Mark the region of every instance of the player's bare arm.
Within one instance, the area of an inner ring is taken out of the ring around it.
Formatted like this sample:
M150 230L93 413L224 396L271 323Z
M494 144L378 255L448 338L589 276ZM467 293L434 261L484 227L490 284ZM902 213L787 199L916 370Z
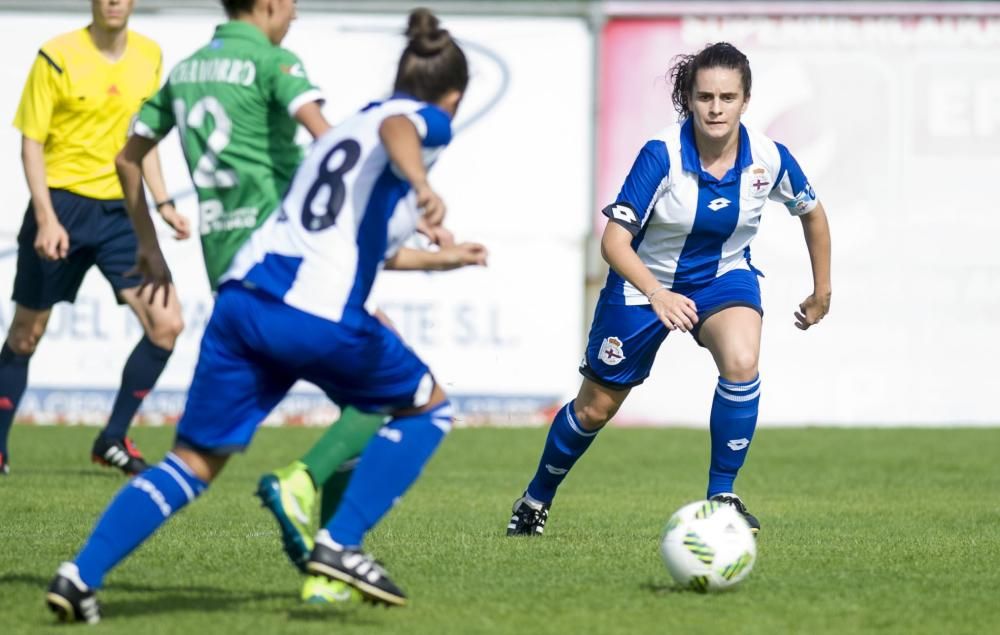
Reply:
M636 288L646 295L655 313L668 329L684 332L691 330L698 321L697 308L694 302L683 295L672 292L661 285L653 274L637 255L631 244L634 237L629 231L617 223L611 222L606 226L601 243L602 256L615 271Z
M379 134L391 161L412 187L416 195L418 207L423 210L423 215L430 227L440 225L444 218L446 209L442 200L431 188L427 181L427 170L421 152L421 139L414 124L404 115L394 115L385 119L380 126Z
M320 137L332 127L322 113L320 102L316 101L312 101L302 105L295 113L294 117L310 134L314 139Z
M22 135L22 161L25 175L31 196L33 208L38 229L34 244L34 248L42 258L49 260L58 260L66 257L69 249L69 235L58 219L53 207L47 184L43 144Z
M177 211L174 202L169 196L163 175L157 147L146 154L142 161L142 171L145 182L148 187L161 218L174 230L174 238L178 240L184 240L190 237L190 223L188 219Z
M385 260L385 269L401 271L447 271L469 266L487 266L488 249L482 244L471 242L463 242L432 251L403 247L391 258Z
M141 276L143 281L138 294L144 294L146 287L151 285L150 303L154 302L159 288L163 289L164 308L168 305L171 275L161 252L145 195L142 170L143 160L156 145L156 141L136 135L132 135L121 152L116 157L115 164L123 190L126 208L136 233L138 244L135 267L129 274Z
M810 212L800 217L813 273L814 291L799 306L799 311L795 312L795 325L802 330L819 323L829 311L832 293L831 278L831 238L828 220L821 202Z

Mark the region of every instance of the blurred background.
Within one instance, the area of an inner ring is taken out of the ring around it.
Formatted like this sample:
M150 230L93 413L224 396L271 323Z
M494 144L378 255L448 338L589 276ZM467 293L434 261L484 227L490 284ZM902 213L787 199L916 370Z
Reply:
M753 246L753 263L765 272L761 425L994 425L1000 422L999 383L993 364L1000 354L1000 206L992 189L1000 167L1000 2L733 2L425 1L460 40L470 59L473 78L456 122L457 136L430 176L449 204L448 224L460 239L484 242L491 251L489 268L440 274L388 273L378 282L375 298L453 396L465 425L545 423L548 412L576 394L579 364L596 297L608 269L599 256L600 208L613 200L633 158L648 137L676 121L666 75L672 57L725 39L750 57L754 92L744 122L791 148L829 212L834 242L833 304L823 324L804 333L793 327L793 311L811 291L811 273L799 223L773 202ZM20 406L19 420L40 423L103 423L113 400L123 363L142 330L93 270L74 305L59 305L31 366L30 387ZM410 2L298 0L299 17L285 41L326 96L325 115L336 122L368 102L389 95ZM707 407L717 377L712 358L687 335L670 335L647 382L633 391L614 423L624 425L707 425ZM174 242L164 226L162 238L184 308L187 330L140 417L148 424L170 423L180 413L212 302L196 241ZM0 0L1 70L0 120L12 121L28 70L43 41L89 23L89 2ZM161 44L166 70L208 41L224 14L215 1L139 0L130 26ZM20 161L20 134L9 125L0 129L0 163L6 209L0 216L0 325L6 332L15 267L16 237L28 198ZM337 411L315 389L302 384L268 423L325 424ZM181 212L196 220L197 206L174 132L160 146L168 184Z

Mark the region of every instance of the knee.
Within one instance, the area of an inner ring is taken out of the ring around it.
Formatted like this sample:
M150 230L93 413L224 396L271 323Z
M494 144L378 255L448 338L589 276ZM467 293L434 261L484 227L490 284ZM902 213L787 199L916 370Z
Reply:
M147 337L158 347L169 350L173 349L177 339L183 330L184 326L183 319L180 314L168 316L158 321L147 331Z
M730 381L737 382L745 382L753 380L758 374L758 356L751 351L746 351L732 356L727 362L721 373L724 378Z
M15 325L12 326L7 338L7 345L17 356L29 356L34 353L41 338L44 333L44 328L40 328L33 326Z
M574 413L582 428L588 432L598 430L604 427L607 423L616 413L618 408L616 404L601 403L596 401L583 402L578 399L574 404Z

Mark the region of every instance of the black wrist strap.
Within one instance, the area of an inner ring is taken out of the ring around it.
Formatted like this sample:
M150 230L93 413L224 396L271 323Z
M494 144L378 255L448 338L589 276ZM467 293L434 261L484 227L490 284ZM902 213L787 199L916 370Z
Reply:
M157 211L161 211L164 206L168 205L176 207L175 201L173 198L169 198L163 201L155 203L155 208L156 206Z

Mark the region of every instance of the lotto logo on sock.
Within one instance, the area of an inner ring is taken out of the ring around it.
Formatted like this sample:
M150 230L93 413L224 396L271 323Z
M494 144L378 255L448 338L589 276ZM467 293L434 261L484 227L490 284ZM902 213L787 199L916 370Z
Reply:
M554 466L550 464L546 464L545 467L550 474L559 476L564 475L569 471L565 468L559 468Z
M735 439L728 441L727 445L730 449L734 451L738 451L744 449L749 445L750 441L744 437L739 439Z

